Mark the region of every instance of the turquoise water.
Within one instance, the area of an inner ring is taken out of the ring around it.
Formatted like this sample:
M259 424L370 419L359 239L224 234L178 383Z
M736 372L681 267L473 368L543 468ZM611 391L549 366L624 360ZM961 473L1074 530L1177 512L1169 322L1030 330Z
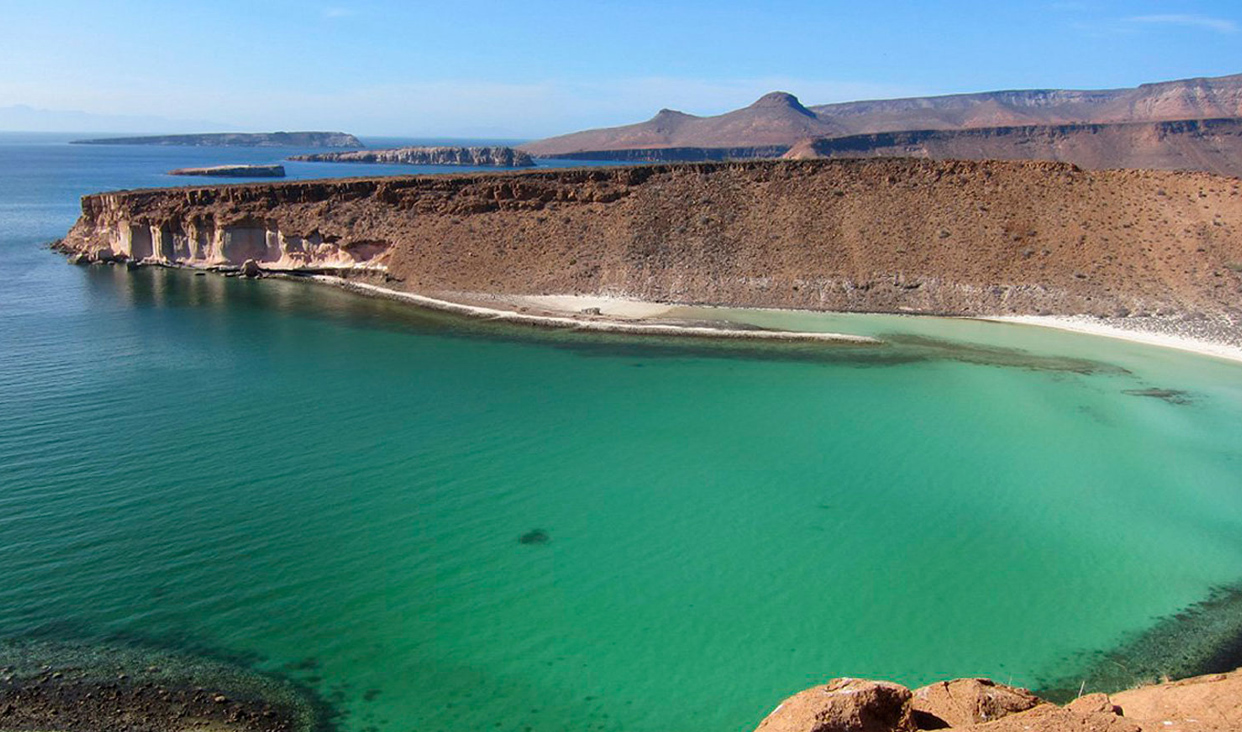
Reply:
M736 320L883 335L885 347L739 346L540 332L469 322L295 282L243 281L171 271L72 267L38 246L71 226L81 192L158 184L176 151L71 147L49 139L0 139L0 635L102 643L121 636L171 648L219 650L308 684L345 713L344 730L750 730L784 695L836 675L877 676L911 684L975 673L1025 685L1063 676L1242 577L1242 365L1161 349L1019 326L936 319L733 313ZM1187 404L1125 393L1147 387L1185 391ZM236 161L236 151L194 150L192 163ZM549 541L523 544L518 538L538 528Z

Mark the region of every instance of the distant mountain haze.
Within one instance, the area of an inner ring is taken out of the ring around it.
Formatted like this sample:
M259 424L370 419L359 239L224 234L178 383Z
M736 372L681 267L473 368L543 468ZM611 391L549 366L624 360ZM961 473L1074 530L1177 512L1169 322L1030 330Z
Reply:
M666 109L644 123L584 131L527 143L520 148L539 157L607 151L673 148L728 148L788 146L816 138L838 138L853 135L922 130L954 130L1047 125L1086 125L1232 118L1242 116L1242 75L1143 84L1136 88L1104 90L1020 90L803 106L794 95L784 92L769 93L747 107L717 116L700 117Z

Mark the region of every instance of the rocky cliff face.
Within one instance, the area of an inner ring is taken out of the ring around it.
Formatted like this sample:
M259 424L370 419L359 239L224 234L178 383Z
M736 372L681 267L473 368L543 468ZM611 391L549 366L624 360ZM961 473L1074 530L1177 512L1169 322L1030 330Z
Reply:
M436 147L409 147L393 149L327 153L294 156L289 159L300 161L323 162L390 163L401 164L511 167L526 167L534 165L534 161L527 153L503 146L481 147L465 147L440 146Z
M890 160L768 161L258 184L100 194L83 198L83 215L59 247L85 261L118 258L194 266L241 264L251 258L266 268L310 269L332 267L385 272L389 287L421 293L607 294L663 301L836 310L971 314L1005 313L1113 314L1158 312L1242 314L1242 194L1239 181L1205 174L1144 171L1084 171L1062 163L942 161Z

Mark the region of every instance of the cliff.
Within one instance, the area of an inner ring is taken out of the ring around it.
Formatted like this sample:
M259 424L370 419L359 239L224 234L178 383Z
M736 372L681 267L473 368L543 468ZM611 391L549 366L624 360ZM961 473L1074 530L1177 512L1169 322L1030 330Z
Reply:
M783 156L790 159L878 157L908 156L943 160L962 159L1057 160L1088 168L1144 168L1174 170L1201 170L1229 176L1242 176L1242 119L1228 118L1146 123L1108 124L1077 124L892 132L800 141Z
M394 149L324 153L292 156L289 160L317 162L390 163L400 164L511 167L527 167L536 164L527 153L503 146L483 147L465 147L439 146L435 147L407 147Z
M271 133L216 133L104 138L74 141L70 144L183 146L278 147L339 147L360 148L365 147L355 136L340 132L275 132Z
M1146 171L1086 171L1058 162L881 160L763 161L254 184L96 194L82 199L82 216L58 247L82 261L122 259L191 266L238 266L250 258L266 269L350 268L384 273L387 287L420 293L607 294L662 301L830 310L969 314L1036 313L1073 314L1212 313L1237 315L1242 282L1242 194L1238 180L1197 173Z
M1225 674L1216 674L1138 688L1112 695L1094 693L1079 697L1062 707L1041 699L1027 691L982 679L959 679L931 684L913 691L894 683L841 677L788 698L763 720L755 732L912 732L942 729L999 732L1234 732L1242 728L1242 669Z
M524 144L520 148L538 157L593 159L689 160L688 151L721 148L746 149L789 147L811 138L838 138L892 132L1024 127L1055 127L1242 118L1242 75L1213 78L1188 79L1114 90L1027 90L855 102L806 107L790 94L775 91L745 108L713 116L701 117L665 109L648 121L623 126L577 132ZM990 147L1000 159L1060 159L1049 146L1033 145L1028 150L1020 137L993 137ZM905 155L900 147L885 147L881 138L875 146L864 148L869 155ZM1127 167L1123 148L1094 167ZM1214 170L1195 163L1197 153L1189 152L1180 167ZM752 155L705 153L695 159L740 158ZM1242 165L1232 149L1225 151L1231 166ZM625 158L615 157L617 151L642 151L641 155ZM681 154L664 156L653 151L670 148L681 149ZM1072 133L1084 138L1090 131L1080 130ZM1221 157L1222 153L1206 150L1209 156Z
M559 159L593 161L650 162L697 162L780 158L791 149L783 144L773 146L741 147L688 147L636 148L616 150L603 150L566 153L558 156Z

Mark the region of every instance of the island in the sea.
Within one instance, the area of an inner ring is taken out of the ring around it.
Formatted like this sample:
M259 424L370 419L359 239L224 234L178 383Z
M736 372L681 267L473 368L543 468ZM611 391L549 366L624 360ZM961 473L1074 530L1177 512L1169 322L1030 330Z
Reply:
M432 165L495 167L529 167L536 164L529 154L506 146L413 146L390 149L323 153L292 156L289 160L311 162L339 162Z
M236 177L254 178L275 177L285 177L286 173L284 166L279 164L267 165L243 165L224 165L204 167L194 167L180 168L169 171L168 175L183 176Z
M354 135L342 132L324 131L300 131L294 132L250 133L211 133L102 138L75 140L71 144L114 145L192 146L205 147L300 147L323 148L361 148L365 147Z

